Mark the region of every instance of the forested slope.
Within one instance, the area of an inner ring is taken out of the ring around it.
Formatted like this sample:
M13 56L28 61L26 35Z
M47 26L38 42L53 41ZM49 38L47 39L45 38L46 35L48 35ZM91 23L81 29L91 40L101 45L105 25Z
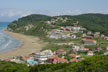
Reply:
M15 32L27 34L32 35L38 36L42 36L46 35L46 32L54 28L56 28L62 26L73 26L73 23L77 21L79 22L79 25L84 27L88 29L86 30L89 30L95 32L100 32L106 35L108 35L108 15L100 14L85 14L73 16L68 15L60 16L56 16L52 17L44 15L32 14L34 15L25 16L27 17L19 18L18 20L14 21L8 25L8 30ZM45 23L45 21L51 21L49 20L53 19L59 17L66 18L67 16L68 20L66 22L62 23L63 22L58 21L52 24L53 26L50 25Z

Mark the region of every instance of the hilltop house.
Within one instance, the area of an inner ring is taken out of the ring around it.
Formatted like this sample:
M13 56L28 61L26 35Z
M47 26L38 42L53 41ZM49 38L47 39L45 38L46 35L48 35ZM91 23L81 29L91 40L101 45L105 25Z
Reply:
M72 27L72 32L75 33L79 32L81 28L79 27Z
M83 38L89 39L93 39L93 37L91 36L84 36Z
M96 51L101 51L103 49L100 47L96 49L98 50Z
M104 55L108 55L108 51L104 53Z
M80 51L80 46L72 45L72 51L76 52L74 51Z
M99 37L100 36L100 32L95 32L94 35L94 37Z
M108 36L105 36L103 39L108 41Z
M107 45L106 50L108 50L108 46Z
M92 51L88 51L88 56L93 56L94 54L94 52Z
M63 49L58 49L57 51L56 49L56 54L60 54L65 55L66 53L67 52Z
M61 33L51 32L48 37L53 39L57 39L62 38L62 34Z
M88 51L90 49L88 48L84 48L84 45L76 46L77 45L72 45L72 51L75 51L73 52L78 51Z
M82 36L83 37L87 36L87 34L85 33L83 33Z
M89 48L81 48L80 51L89 51Z
M71 26L67 26L66 29L68 31L72 31L72 27Z
M76 35L72 34L71 38L74 39L78 38L77 37Z
M102 33L101 38L104 38L105 35L103 34Z
M85 44L83 45L96 45L97 43L97 41L95 40L84 39L81 41Z
M87 34L90 35L93 33L90 31L88 31Z

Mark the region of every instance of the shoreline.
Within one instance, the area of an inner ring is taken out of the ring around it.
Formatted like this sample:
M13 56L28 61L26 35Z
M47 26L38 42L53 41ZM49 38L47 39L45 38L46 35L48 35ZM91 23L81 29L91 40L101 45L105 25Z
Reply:
M6 30L3 31L3 32L18 40L20 40L22 42L21 45L20 45L16 48L12 50L10 50L6 52L0 53L0 58L9 58L17 56L23 56L28 55L32 53L38 52L44 47L45 43L42 42L38 37L28 36L22 34L10 32Z

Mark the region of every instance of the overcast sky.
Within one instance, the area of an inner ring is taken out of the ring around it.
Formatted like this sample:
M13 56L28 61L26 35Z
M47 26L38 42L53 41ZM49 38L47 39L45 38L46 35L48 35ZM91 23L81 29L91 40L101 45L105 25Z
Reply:
M74 15L86 13L99 13L108 14L108 0L0 0L0 21L11 21L23 16L27 16L26 15L37 13L35 14L44 14L53 16L56 15Z

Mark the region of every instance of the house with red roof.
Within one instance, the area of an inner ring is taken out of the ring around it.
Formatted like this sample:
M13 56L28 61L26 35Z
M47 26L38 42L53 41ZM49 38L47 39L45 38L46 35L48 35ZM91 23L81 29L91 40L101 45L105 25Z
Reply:
M56 49L56 54L60 54L65 55L66 53L67 52L63 49L58 49L57 51Z
M84 36L83 38L89 39L93 39L93 36Z
M108 36L105 36L103 39L108 41Z
M103 49L100 47L96 49L98 50L96 51L101 51Z
M97 41L96 40L86 39L82 39L82 41L84 44L85 45L96 45L97 43Z
M68 60L67 60L63 58L58 57L58 55L56 55L52 57L49 57L49 63L53 64L52 63L54 64L61 63L68 63Z
M22 56L22 60L25 61L28 59L29 59L30 56Z
M71 59L70 62L78 62L78 59L74 58L75 59Z
M89 48L81 48L80 51L89 51Z
M67 55L74 58L76 58L80 57L80 55L72 54Z
M78 55L74 54L69 54L68 56L72 57L76 57Z

